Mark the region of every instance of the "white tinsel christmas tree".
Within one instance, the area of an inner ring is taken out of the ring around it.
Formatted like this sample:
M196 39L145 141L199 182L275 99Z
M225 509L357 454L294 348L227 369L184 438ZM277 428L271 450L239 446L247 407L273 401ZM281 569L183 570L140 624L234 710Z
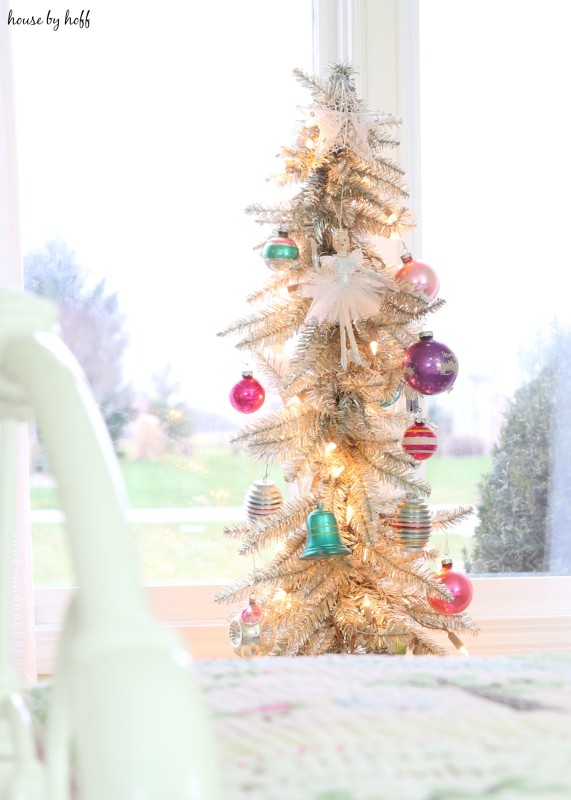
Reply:
M297 184L300 190L278 207L252 206L246 211L278 234L264 245L263 256L271 271L267 283L248 298L254 311L219 334L240 336L236 347L250 354L257 367L233 388L232 402L245 413L259 409L266 385L279 394L284 407L255 419L234 440L263 463L281 465L291 490L284 502L272 481L259 480L247 491L247 522L226 528L225 534L241 540L238 553L249 556L279 546L269 561L219 594L217 601L247 604L231 621L230 638L236 652L244 656L264 654L295 655L334 652L399 653L444 653L428 632L442 629L459 646L458 632L478 630L462 610L470 600L471 582L444 563L442 572L435 575L437 553L428 543L431 530L444 530L472 511L465 507L431 513L425 502L431 488L418 476L418 465L436 449L436 431L420 415L420 398L450 389L459 369L453 352L424 329L427 319L444 301L435 298L439 281L431 268L404 252L399 266L386 264L375 246L375 237L402 237L414 228L401 166L386 155L398 145L394 132L399 120L390 114L371 112L357 96L352 66L334 65L325 81L296 70L294 75L313 95L293 144L283 148L284 171L274 178L283 186Z

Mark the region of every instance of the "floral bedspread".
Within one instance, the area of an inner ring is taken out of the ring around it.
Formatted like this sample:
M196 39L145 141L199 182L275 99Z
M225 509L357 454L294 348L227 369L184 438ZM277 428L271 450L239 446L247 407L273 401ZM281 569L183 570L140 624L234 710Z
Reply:
M249 661L196 661L195 668L210 712L218 745L225 800L458 800L472 798L571 800L571 655L552 655L464 658L362 656L327 656L292 659L266 658Z

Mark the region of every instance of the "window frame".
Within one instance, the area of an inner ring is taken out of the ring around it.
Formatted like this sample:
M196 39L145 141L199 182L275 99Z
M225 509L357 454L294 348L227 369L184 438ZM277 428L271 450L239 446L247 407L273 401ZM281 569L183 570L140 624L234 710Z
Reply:
M418 227L409 243L416 253L421 253L419 8L417 0L313 0L314 70L323 74L329 64L339 61L351 61L358 69L359 90L371 108L389 110L403 117L400 158L405 168ZM466 643L473 654L487 654L541 650L571 650L571 576L482 576L473 578L474 600L469 612L483 631L478 638ZM145 586L150 607L156 619L177 633L189 647L195 658L234 657L227 640L227 621L234 607L214 604L213 597L221 587L219 582L200 581L189 584ZM34 645L38 675L49 675L52 669L58 635L72 588L56 589L37 588L33 590L35 641L28 644L33 659ZM18 545L23 554L28 590L32 579L30 566L31 538L28 518ZM1 283L15 286L14 276L0 273ZM26 501L20 500L21 513L27 515ZM23 485L27 485L27 476L22 474ZM451 653L456 651L444 640Z

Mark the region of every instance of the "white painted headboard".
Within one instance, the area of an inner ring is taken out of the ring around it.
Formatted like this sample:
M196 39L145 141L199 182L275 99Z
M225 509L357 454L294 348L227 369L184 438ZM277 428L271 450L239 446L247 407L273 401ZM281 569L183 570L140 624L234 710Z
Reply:
M124 800L137 797L154 800L215 800L217 796L214 746L187 652L149 615L138 576L134 548L125 517L123 484L109 435L77 362L54 331L56 316L53 306L43 299L19 291L1 290L0 295L0 413L2 428L2 454L0 464L0 561L10 566L12 558L14 476L16 472L18 424L34 415L36 419L58 484L60 501L66 517L70 548L79 587L68 613L58 651L43 762L36 759L30 721L14 669L10 662L11 592L8 568L0 587L0 744L2 754L0 796L6 800L66 800L70 795L70 765L72 740L76 767L74 771L80 800Z

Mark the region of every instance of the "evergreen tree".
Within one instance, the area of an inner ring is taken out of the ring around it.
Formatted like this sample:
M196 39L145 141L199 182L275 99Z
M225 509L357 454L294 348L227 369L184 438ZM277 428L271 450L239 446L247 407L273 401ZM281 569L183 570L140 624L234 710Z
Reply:
M475 532L473 554L466 559L466 568L473 572L528 572L569 571L569 544L565 558L562 543L569 540L567 519L571 510L568 488L556 479L560 472L555 466L561 457L567 461L571 439L571 425L566 408L571 360L571 333L555 329L551 341L538 347L531 366L536 375L517 390L506 411L498 442L492 452L492 471L480 483L479 523ZM551 541L555 525L558 535ZM562 523L567 530L559 530Z
M238 552L249 557L279 543L279 548L269 561L219 594L218 602L244 601L255 590L256 606L263 609L266 634L264 650L279 655L355 652L395 653L409 648L415 653L443 653L426 632L476 630L467 614L438 614L428 600L451 597L434 579L428 560L437 558L436 550L408 550L395 532L393 522L406 497L425 498L431 489L416 473L419 462L401 447L404 430L416 420L412 409L422 395L404 379L403 357L418 338L426 316L440 308L441 300L431 300L417 284L395 279L374 242L374 237L402 236L415 225L406 203L403 169L385 153L398 145L394 132L398 120L391 115L371 113L357 96L353 69L344 63L333 67L324 82L296 69L295 75L314 97L293 146L283 148L285 170L275 178L281 185L300 184L299 192L279 206L254 205L247 210L262 224L281 229L277 242L266 253L268 265L277 271L267 284L249 297L254 313L229 326L221 335L242 335L237 348L250 352L265 381L281 396L283 407L246 426L235 439L260 461L284 466L285 479L298 493L271 515L227 528L225 534L243 540ZM339 532L340 544L336 557L320 557L321 547L309 548L307 527L322 502L327 536ZM470 512L461 508L433 515L433 529L445 528ZM286 359L286 342L294 343L293 355ZM299 257L290 260L292 244L299 248ZM255 620L258 612L254 606L245 615ZM442 364L442 376L457 368Z
M128 344L128 336L125 325L125 318L119 308L117 293L108 293L105 280L101 280L93 286L89 284L87 272L77 264L74 253L65 242L49 241L44 246L43 250L31 253L24 258L25 289L54 301L58 307L61 336L82 367L108 428L113 441L117 441L131 414L132 392L124 377L123 361Z
M173 377L171 364L166 364L162 369L153 375L153 395L150 400L148 411L159 419L169 448L182 450L189 449L189 440L194 428L192 413L187 404L180 400L180 385Z

